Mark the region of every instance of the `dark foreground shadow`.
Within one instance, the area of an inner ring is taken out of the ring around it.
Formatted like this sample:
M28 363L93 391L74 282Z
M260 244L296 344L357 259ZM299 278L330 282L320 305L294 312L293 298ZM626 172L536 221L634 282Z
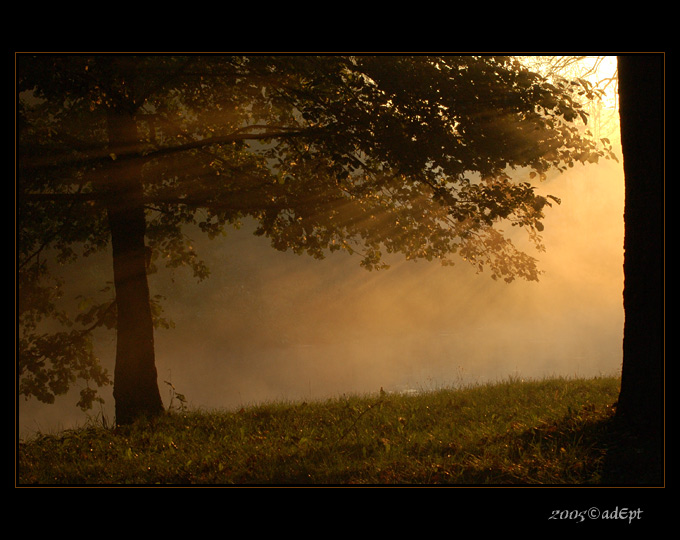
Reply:
M662 434L650 429L639 428L633 429L615 416L602 422L600 428L601 443L607 447L601 473L601 484L609 486L664 486L664 439Z

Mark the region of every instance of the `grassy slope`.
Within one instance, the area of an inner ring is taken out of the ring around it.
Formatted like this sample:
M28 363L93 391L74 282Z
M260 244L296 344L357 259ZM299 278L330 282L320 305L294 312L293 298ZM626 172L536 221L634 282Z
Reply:
M415 396L395 395L353 396L312 403L272 403L234 412L172 411L153 422L116 430L90 427L48 436L39 436L18 445L17 484L259 484L288 485L407 484L520 485L535 484L598 485L611 483L622 478L607 458L622 447L623 435L613 430L611 420L620 382L618 378L596 378L587 380L561 379L525 382L512 380L496 384L453 390L441 390ZM644 473L639 471L637 481L645 482Z

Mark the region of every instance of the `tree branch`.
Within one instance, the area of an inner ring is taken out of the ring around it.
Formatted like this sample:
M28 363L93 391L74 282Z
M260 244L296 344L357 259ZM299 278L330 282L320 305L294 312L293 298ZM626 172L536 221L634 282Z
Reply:
M258 140L277 139L313 135L318 135L322 130L322 128L308 128L300 129L296 127L287 128L285 127L278 127L273 131L269 131L269 126L247 126L227 135L219 137L214 137L193 141L176 146L159 148L144 155L143 159L151 159L171 153L204 148L211 146L228 144L245 140ZM267 130L260 133L244 132L242 131L255 128Z
M123 151L116 154L107 149L100 149L97 153L81 159L66 157L58 162L51 162L47 165L39 163L22 163L20 168L26 170L35 169L41 167L49 168L62 166L66 161L70 160L79 165L88 165L105 164L114 161L140 159L146 161L169 154L197 149L202 149L212 146L224 145L247 140L256 140L279 139L306 136L317 136L323 133L325 129L317 127L304 128L277 126L274 130L269 126L255 125L242 128L228 135L197 140L169 147L160 147L146 153L141 154L135 150ZM243 131L252 129L264 130L260 132Z

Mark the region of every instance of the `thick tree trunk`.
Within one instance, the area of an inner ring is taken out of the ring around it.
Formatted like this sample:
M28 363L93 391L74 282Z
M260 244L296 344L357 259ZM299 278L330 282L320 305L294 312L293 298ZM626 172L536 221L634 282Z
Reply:
M160 413L163 407L158 387L155 361L153 327L146 267L145 231L146 227L142 198L143 194L139 166L134 160L122 156L134 149L137 139L136 125L133 117L128 113L110 112L108 126L111 155L113 162L110 180L110 197L108 205L108 216L112 239L114 278L117 309L117 336L116 359L114 374L114 394L117 425L129 424L141 416L151 417Z
M625 322L624 330L622 382L617 415L639 433L656 438L661 436L664 423L664 365L665 361L664 310L664 57L658 54L621 56L618 60L621 134L625 180L624 300Z

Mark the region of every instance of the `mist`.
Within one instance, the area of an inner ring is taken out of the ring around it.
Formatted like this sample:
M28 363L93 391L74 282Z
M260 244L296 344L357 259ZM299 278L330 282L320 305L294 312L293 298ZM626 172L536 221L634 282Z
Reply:
M164 315L175 322L175 329L156 331L156 359L159 387L166 406L176 405L170 385L186 397L190 409L235 409L264 402L315 400L380 391L417 392L516 378L618 376L622 362L623 312L623 222L624 182L622 164L608 161L602 164L575 167L542 183L539 191L559 197L563 204L547 209L542 236L546 252L537 252L527 243L528 252L539 259L540 282L498 282L461 260L453 267L390 256L388 270L369 272L359 266L359 258L335 252L322 261L272 249L267 239L253 236L254 223L246 222L240 230L229 230L226 237L210 240L190 230L196 250L212 271L210 278L198 284L188 270L161 270L149 276L151 293L165 295ZM101 390L107 404L86 414L75 407L77 390L50 405L18 398L20 437L38 432L47 433L82 425L92 418L114 419L111 387ZM113 373L115 335L111 332L98 333L97 350L103 364ZM105 257L87 273L94 287L100 288L110 273L110 259ZM523 230L507 230L521 246Z

